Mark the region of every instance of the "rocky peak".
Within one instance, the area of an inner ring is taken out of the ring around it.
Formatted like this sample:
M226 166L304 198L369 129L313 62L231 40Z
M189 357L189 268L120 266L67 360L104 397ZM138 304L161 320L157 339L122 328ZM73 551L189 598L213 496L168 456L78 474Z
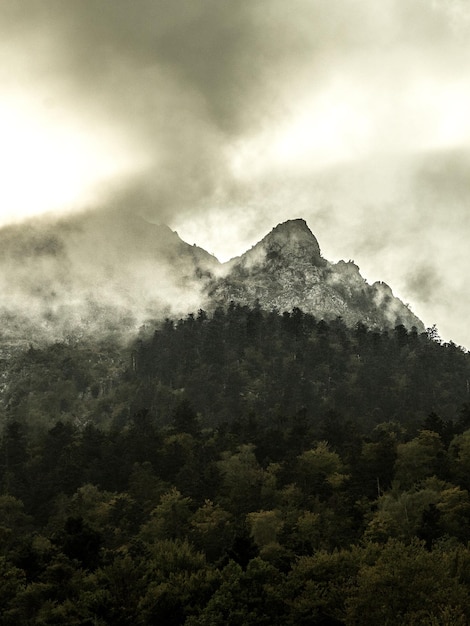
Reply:
M309 228L305 220L300 218L298 219L289 220L278 225L267 235L261 240L260 244L269 249L275 249L279 251L306 251L315 256L320 256L320 248L317 240Z
M278 225L260 241L248 251L241 256L233 259L226 265L230 268L250 268L270 266L279 264L288 265L294 261L315 265L319 265L322 262L319 243L303 219L292 219Z
M225 273L208 284L208 293L213 303L222 304L233 301L251 305L258 301L264 309L290 310L296 306L321 318L329 320L340 316L349 326L360 321L371 327L392 328L398 323L424 330L424 325L392 292L384 283L369 285L360 273L359 267L352 261L333 264L322 258L317 240L303 219L293 219L278 225L258 243L245 253L224 265Z

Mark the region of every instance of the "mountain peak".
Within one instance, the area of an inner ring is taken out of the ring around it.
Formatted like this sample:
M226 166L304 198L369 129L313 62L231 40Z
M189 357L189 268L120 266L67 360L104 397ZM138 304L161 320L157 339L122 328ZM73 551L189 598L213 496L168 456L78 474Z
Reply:
M301 218L297 218L283 222L276 226L260 243L266 245L275 245L275 247L283 248L286 246L307 249L316 256L320 256L320 248L317 240L308 226L305 220Z
M240 256L232 259L225 265L225 270L229 271L236 267L243 271L258 268L262 271L268 268L271 272L280 271L285 267L295 264L302 266L322 266L325 262L321 257L320 248L317 240L309 228L304 219L299 218L286 221L277 225L260 241L249 250Z
M350 326L360 321L371 327L386 328L399 324L424 330L424 325L392 292L390 288L384 284L369 285L361 275L358 266L351 262L347 263L343 261L333 264L322 257L317 240L304 220L299 218L280 223L258 243L242 255L225 264L225 272L210 285L208 293L214 302L221 304L232 301L250 305L257 301L264 308L285 311L297 307L320 318L329 320L340 317Z

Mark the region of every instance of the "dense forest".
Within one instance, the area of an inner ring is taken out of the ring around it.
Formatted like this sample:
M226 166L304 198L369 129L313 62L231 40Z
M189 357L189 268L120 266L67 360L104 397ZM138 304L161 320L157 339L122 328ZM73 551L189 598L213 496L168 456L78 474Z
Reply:
M234 305L141 329L139 337L123 348L109 336L93 342L83 337L17 352L3 366L1 382L0 501L0 624L137 625L155 624L196 626L237 625L464 625L470 623L470 355L453 343L442 343L435 328L422 333L399 326L389 331L347 326L339 319L327 323L297 309L284 313Z

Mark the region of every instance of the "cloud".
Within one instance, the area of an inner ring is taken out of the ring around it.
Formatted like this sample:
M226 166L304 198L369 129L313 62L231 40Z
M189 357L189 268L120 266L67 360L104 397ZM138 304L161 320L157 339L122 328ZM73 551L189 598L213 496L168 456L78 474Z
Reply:
M43 211L47 205L70 210L87 205L120 213L135 212L174 227L185 238L198 243L224 258L238 254L261 238L277 222L303 215L317 236L327 259L354 258L368 278L388 281L404 300L415 301L433 324L435 315L445 315L416 277L421 272L435 279L435 293L470 303L459 293L468 247L462 236L468 226L470 131L467 112L470 106L470 12L463 0L241 0L230 2L215 0L85 0L78 2L28 0L22 3L5 0L0 5L0 48L4 61L0 70L0 116L24 111L29 121L15 118L28 132L14 131L9 149L20 141L29 157L18 161L9 194L10 202L19 199L15 189L30 187L21 204L25 214ZM0 190L0 205L6 222L13 217ZM61 183L72 195L53 198ZM443 268L457 268L450 277ZM464 330L460 336L470 345Z
M4 48L10 52L17 83L22 85L25 96L85 122L79 131L99 134L108 129L141 164L140 177L129 171L129 185L148 186L152 196L162 195L156 213L171 205L171 211L197 206L212 197L231 198L253 188L253 179L285 169L303 171L305 175L339 161L350 161L379 152L422 149L430 141L448 141L458 135L470 97L470 85L457 79L463 48L454 44L451 15L445 20L448 3L387 0L379 4L370 0L314 0L250 2L140 0L136 2L97 0L73 3L32 0L19 6L8 0L2 7L6 37ZM446 117L450 105L458 101L461 108ZM119 144L112 149L119 155Z

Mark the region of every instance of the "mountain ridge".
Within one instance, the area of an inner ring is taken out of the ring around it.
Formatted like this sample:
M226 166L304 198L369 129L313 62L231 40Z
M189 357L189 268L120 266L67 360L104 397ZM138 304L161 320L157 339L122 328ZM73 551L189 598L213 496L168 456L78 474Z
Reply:
M382 328L392 327L399 323L424 331L424 324L382 283L368 285L353 262L331 263L322 257L319 243L304 219L296 218L277 225L263 238L243 254L223 264L200 246L188 244L166 225L152 224L133 214L120 215L117 219L110 213L88 213L56 221L32 220L23 224L0 229L0 310L2 340L51 340L78 333L126 333L149 320L185 315L200 308L210 309L233 301L251 305L257 302L265 309L292 310L295 306L324 319L342 317L349 326L361 321L367 325Z
M391 288L385 283L379 281L370 286L361 275L358 267L353 261L332 263L322 257L318 241L304 220L297 218L279 224L249 250L224 264L225 273L211 283L208 289L209 298L220 304L230 301L251 305L256 301L265 309L291 310L294 306L327 320L342 317L349 326L361 322L371 327L386 328L402 324L409 329L414 326L420 331L424 331L424 324L400 299L395 297Z

